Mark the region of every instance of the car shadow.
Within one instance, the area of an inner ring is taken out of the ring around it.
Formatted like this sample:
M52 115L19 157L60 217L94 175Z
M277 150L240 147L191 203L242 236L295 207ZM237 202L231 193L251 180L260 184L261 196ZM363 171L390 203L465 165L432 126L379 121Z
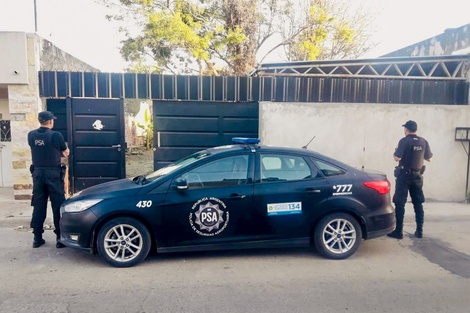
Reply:
M197 260L229 258L233 259L240 258L246 259L249 258L264 258L262 257L271 258L281 257L300 258L322 258L314 249L306 247L300 248L273 248L251 249L240 249L228 250L206 251L181 252L163 253L157 253L152 251L147 258L145 262L155 262L183 260L187 261L190 260L199 261Z

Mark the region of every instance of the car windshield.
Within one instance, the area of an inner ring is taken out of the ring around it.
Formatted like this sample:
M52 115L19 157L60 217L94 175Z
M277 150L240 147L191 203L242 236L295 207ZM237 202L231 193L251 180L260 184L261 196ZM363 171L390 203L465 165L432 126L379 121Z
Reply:
M173 172L178 169L185 166L189 165L193 163L210 155L211 154L207 151L200 151L189 156L181 159L169 165L149 174L144 179L145 183L148 183L166 175Z

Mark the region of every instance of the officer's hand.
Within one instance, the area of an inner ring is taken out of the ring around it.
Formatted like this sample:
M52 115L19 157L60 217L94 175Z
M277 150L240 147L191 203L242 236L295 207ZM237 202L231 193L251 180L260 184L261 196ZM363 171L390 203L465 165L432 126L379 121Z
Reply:
M67 149L62 151L62 156L67 157L68 157L70 152L68 148Z

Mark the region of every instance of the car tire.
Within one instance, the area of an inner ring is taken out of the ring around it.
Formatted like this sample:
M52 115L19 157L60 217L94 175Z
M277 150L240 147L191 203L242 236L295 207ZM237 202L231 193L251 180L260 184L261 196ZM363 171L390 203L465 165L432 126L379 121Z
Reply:
M136 265L143 261L147 256L151 247L151 238L148 229L140 222L132 218L121 217L110 220L100 229L97 239L97 248L100 258L107 263L115 267L131 267Z
M362 238L362 232L359 222L352 216L345 213L333 213L322 218L314 230L314 245L318 252L323 256L330 259L344 259L349 257L355 253L361 244Z

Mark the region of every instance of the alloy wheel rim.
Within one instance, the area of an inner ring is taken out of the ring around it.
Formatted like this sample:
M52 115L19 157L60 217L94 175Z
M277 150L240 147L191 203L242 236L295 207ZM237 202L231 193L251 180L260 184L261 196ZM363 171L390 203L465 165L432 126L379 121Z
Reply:
M126 262L130 261L134 259L139 255L142 250L143 246L143 241L142 236L138 229L131 225L124 224L120 224L115 226L108 230L105 236L104 241L104 248L108 256L112 259L119 262Z
M353 224L349 221L345 219L333 219L324 227L322 237L323 244L327 250L335 254L342 254L346 253L351 250L354 245L356 241L356 230Z

